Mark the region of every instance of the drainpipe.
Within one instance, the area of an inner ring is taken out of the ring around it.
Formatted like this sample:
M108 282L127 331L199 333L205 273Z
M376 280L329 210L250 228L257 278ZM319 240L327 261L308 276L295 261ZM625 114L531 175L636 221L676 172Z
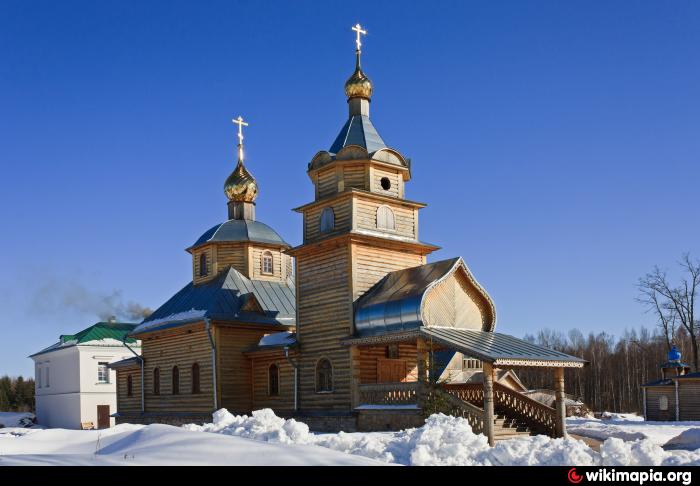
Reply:
M122 341L123 345L138 359L140 363L141 377L141 381L140 385L141 391L141 413L143 414L145 413L144 380L144 358L140 355L135 352L126 342L127 336L125 335Z
M286 359L289 363L294 369L294 411L297 412L298 410L298 364L291 359L289 355L289 347L285 345L284 350Z
M218 410L217 383L216 353L216 348L214 340L211 331L211 324L210 319L205 317L204 319L207 332L212 350L212 361L213 383L213 392L214 410Z
M645 422L647 419L647 400L646 387L642 388L643 396L643 414Z
M679 384L678 380L674 380L675 386L675 420L678 421L680 420L679 399Z

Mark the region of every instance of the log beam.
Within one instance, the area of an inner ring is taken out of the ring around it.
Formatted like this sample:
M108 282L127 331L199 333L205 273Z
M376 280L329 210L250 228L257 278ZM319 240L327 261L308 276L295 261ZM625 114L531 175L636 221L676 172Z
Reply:
M565 394L564 389L564 368L555 368L554 372L555 374L555 380L556 418L556 424L555 433L556 437L565 437L567 436L565 420L566 416Z
M421 410L423 409L427 399L429 390L428 375L428 346L426 342L423 338L418 338L417 341L417 402L418 406Z
M483 362L483 377L484 399L484 432L488 439L490 447L495 445L494 422L495 417L494 410L494 393L493 388L494 374L493 365L488 362Z

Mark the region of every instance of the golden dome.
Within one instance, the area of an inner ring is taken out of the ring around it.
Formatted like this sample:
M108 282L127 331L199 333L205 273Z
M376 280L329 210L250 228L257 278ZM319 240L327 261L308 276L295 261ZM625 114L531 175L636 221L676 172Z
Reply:
M363 71L360 66L359 52L358 51L357 56L356 68L354 72L348 79L345 84L345 93L348 98L353 98L357 97L370 99L372 94L373 88L371 81Z
M225 181L224 191L229 201L252 202L255 200L258 194L258 188L256 180L248 171L241 160L239 160L235 169Z

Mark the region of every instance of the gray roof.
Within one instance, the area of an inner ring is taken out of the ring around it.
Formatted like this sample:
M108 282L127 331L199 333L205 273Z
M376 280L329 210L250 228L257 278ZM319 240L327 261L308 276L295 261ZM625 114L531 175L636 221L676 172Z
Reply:
M108 364L108 368L113 369L125 368L140 365L140 359L135 356L129 358L123 359L119 361L113 362Z
M342 149L350 145L357 145L363 147L370 153L387 147L373 125L368 116L362 115L355 115L350 117L341 130L328 152L336 154Z
M246 241L279 245L289 246L276 231L269 226L259 221L247 220L238 220L232 219L213 227L200 236L198 239L190 248L196 247L205 243L212 242L222 241L231 242Z
M392 272L388 274L358 299L355 309L355 335L361 337L418 329L422 325L421 306L424 294L435 283L451 272L460 259L455 258Z
M422 327L419 332L429 341L433 341L461 352L468 356L492 363L496 366L502 365L543 366L558 366L581 367L587 362L579 357L573 356L504 334L479 330L456 328L434 327Z
M660 380L655 380L641 385L641 387L653 387L662 386L660 387L667 386L672 386L674 382L670 379L658 379Z
M132 334L182 325L189 323L201 321L206 318L216 320L290 326L295 324L295 289L293 279L288 279L286 283L258 280L250 280L231 266L210 282L195 285L191 282L167 301L137 327ZM258 306L246 306L253 298L263 311L248 310Z

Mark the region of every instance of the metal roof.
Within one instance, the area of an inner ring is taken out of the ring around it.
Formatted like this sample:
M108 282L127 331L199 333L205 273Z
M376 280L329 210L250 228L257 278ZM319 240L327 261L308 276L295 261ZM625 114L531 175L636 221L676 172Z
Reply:
M461 352L468 356L492 363L496 366L545 366L582 367L586 361L580 358L556 351L506 334L477 330L455 328L433 327L422 327L419 332L428 339Z
M425 293L434 283L450 273L460 259L455 258L392 272L388 274L358 299L355 309L355 336L363 337L416 329L422 326L421 305Z
M289 326L295 324L295 289L293 279L288 279L286 283L258 280L250 280L231 266L210 282L195 285L191 282L167 301L137 327L132 334L181 325L202 320L208 318L218 320ZM252 307L244 305L254 299L263 311L244 310Z
M107 339L111 339L122 342L127 335L136 328L137 324L132 323L114 322L99 322L72 335L68 334L60 336L58 342L36 353L30 355L30 357L56 350L87 343ZM128 338L126 342L132 344L136 343L136 339Z
M211 228L201 235L198 239L190 248L193 248L206 243L211 242L223 241L228 242L255 242L289 246L276 231L264 223L258 221L248 220L238 220L232 219Z
M370 153L387 147L373 125L368 116L362 115L355 115L350 117L343 127L329 150L330 153L336 154L345 147L352 145L357 145L363 147Z
M113 362L108 364L108 368L113 369L125 368L140 365L140 359L135 356L129 358L123 359L119 361Z

